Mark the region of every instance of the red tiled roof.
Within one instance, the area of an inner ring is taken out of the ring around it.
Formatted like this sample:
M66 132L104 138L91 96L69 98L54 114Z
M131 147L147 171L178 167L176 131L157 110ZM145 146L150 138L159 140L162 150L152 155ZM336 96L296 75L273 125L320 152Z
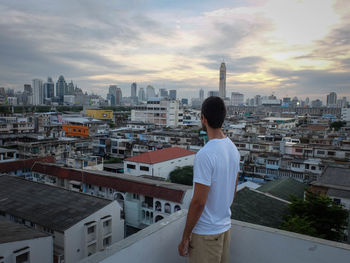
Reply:
M101 174L98 174L98 172L90 172L86 170L79 170L62 167L55 165L48 164L42 163L36 163L33 167L32 171L65 179L77 181L81 182L85 184L90 184L103 187L111 188L121 192L126 192L139 194L155 198L157 198L174 202L181 203L185 193L183 190L167 188L156 184L156 182L154 185L125 179L119 177L115 177Z
M196 153L179 147L172 147L170 148L164 148L164 149L147 152L139 155L127 158L123 161L137 162L140 163L153 164L170 160L195 154Z
M41 162L54 163L56 162L54 157L52 156L46 156L48 157L43 157L30 159L18 160L13 161L5 162L0 163L0 173L6 173L19 170L27 169L31 169L34 163L37 162Z

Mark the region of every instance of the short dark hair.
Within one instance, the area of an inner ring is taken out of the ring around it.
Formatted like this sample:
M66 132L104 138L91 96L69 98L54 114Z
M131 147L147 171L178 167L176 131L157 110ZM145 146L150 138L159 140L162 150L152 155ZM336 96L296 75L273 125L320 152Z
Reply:
M226 116L226 107L223 100L219 97L215 96L210 96L212 97L209 97L203 102L201 110L201 114L206 118L210 127L215 129L217 128L221 128Z

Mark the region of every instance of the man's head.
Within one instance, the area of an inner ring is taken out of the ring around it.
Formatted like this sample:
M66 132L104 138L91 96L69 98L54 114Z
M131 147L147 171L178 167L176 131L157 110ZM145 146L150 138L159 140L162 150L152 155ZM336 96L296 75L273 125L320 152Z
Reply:
M225 118L226 114L226 108L224 102L220 97L212 96L210 97L209 97L203 102L201 111L203 128L207 128L206 124L211 128L216 129L221 128Z

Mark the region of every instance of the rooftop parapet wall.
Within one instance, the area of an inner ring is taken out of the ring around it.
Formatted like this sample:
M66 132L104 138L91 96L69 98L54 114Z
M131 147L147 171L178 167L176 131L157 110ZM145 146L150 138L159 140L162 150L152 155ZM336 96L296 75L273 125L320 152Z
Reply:
M256 225L234 220L232 220L231 237L231 247L230 251L232 263L277 263L281 262L288 263L318 263L341 262L348 262L350 257L350 245L325 240L280 230ZM121 262L137 263L138 262L161 263L166 262L168 263L187 262L187 258L178 257L177 248L181 238L186 219L187 211L181 210L164 219L113 245L107 249L88 258L80 262L83 263L94 263L100 262L104 263Z

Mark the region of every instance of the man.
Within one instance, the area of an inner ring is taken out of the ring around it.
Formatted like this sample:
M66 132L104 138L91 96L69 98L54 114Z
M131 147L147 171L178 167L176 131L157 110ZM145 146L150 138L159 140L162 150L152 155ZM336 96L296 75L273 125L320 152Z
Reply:
M209 140L207 144L197 153L194 163L194 177L193 179L194 191L187 217L186 225L183 234L182 240L177 248L181 256L189 256L190 263L210 263L224 263L229 262L229 246L230 242L231 214L230 207L234 198L237 186L240 156L236 147L229 138L224 135L221 128L226 115L226 108L222 98L211 96L202 103L201 120L203 127L207 132Z

